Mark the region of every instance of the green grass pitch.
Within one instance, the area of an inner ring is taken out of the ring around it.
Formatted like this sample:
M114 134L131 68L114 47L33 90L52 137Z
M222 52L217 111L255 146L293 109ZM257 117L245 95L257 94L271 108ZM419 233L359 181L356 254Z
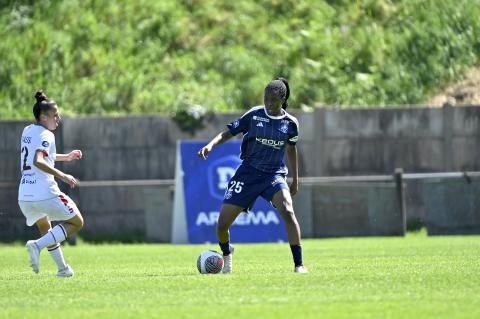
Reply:
M34 274L28 265L27 251L20 245L0 245L0 318L69 318L284 318L480 318L480 236L428 237L422 234L408 234L405 238L355 238L303 240L304 263L310 270L310 274L294 274L290 251L287 244L237 244L234 259L234 273L230 275L200 275L196 268L196 257L204 249L219 249L214 245L159 245L155 244L115 245L91 245L81 243L74 247L65 245L64 254L76 272L75 278L57 279L55 265L45 250L41 254L40 274Z

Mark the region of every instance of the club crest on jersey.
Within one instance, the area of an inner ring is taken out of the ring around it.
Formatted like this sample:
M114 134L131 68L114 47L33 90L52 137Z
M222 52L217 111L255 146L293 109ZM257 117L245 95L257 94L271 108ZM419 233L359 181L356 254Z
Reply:
M258 121L264 122L268 122L270 121L269 119L258 116L253 116L252 119Z
M230 199L232 197L233 193L227 189L224 196L224 199Z
M284 121L281 125L279 130L284 133L287 133L288 131L288 122L285 123Z
M43 147L48 147L49 145L48 141L43 141L42 144Z

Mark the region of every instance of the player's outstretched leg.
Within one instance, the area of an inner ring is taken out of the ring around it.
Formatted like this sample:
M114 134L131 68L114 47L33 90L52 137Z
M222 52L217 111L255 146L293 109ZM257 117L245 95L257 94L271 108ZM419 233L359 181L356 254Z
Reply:
M290 246L294 263L294 271L297 273L308 273L307 268L303 264L302 247L300 241L301 236L300 227L294 213L292 201L291 196L288 189L282 189L273 196L272 203L274 204L285 223L288 239Z
M29 240L26 245L28 251L30 256L30 262L34 272L39 273L39 256L42 249L46 247L57 247L57 250L60 249L60 243L65 240L67 236L67 232L65 228L62 224L59 224L54 227L46 232L43 236L36 240ZM43 226L36 225L40 228ZM54 258L57 263L58 266L58 261ZM61 256L63 260L63 253Z
M38 228L43 236L36 240L31 240L27 242L26 246L30 256L30 262L34 272L39 273L39 256L42 249L48 247L51 255L57 265L58 269L57 277L71 277L74 273L72 268L66 264L63 255L60 245L67 237L79 231L83 226L83 219L80 213L76 213L78 214L61 224L59 224L52 228L50 228L50 221L46 218L42 218L36 222Z
M52 258L56 264L58 269L57 275L55 276L60 277L71 277L75 274L74 273L73 269L67 264L64 258L60 243L55 245L47 247L47 249L49 252Z
M72 268L67 264L65 268L61 269L59 269L56 275L59 278L63 278L72 277L74 276L74 272Z
M224 263L223 273L231 273L233 269L233 255L234 249L230 242L229 228L243 208L235 205L227 204L223 204L221 210L219 218L217 225L217 236L219 243L219 245L223 253Z
M224 262L224 266L222 270L222 273L231 273L233 268L233 261L234 247L228 242L226 243L219 243L219 244L222 249ZM222 248L222 246L226 246L229 248Z
M299 266L295 266L295 272L298 273L308 273L308 269L305 266L301 265Z
M39 272L39 260L40 250L34 240L28 240L26 244L27 252L28 250L30 260L30 264L34 272L37 273Z

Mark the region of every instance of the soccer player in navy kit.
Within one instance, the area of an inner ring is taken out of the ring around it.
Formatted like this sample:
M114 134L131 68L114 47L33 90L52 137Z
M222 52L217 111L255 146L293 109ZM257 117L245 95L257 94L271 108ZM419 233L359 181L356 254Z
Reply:
M296 118L286 112L287 103L290 93L288 82L284 79L280 78L269 83L264 90L264 106L253 107L240 118L227 125L227 130L220 133L197 153L201 158L206 159L213 148L225 142L239 133L243 133L243 138L240 157L242 162L229 182L225 194L217 226L217 235L220 247L223 253L225 262L223 272L228 273L232 272L232 260L233 248L230 242L229 228L239 214L252 206L259 195L272 203L285 222L288 238L290 244L295 266L295 273L305 273L309 271L303 266L300 238L300 228L295 216L291 196L296 194L298 190L298 165L296 144L298 139L298 122ZM285 151L292 175L293 180L289 188L286 179L288 171L284 161Z

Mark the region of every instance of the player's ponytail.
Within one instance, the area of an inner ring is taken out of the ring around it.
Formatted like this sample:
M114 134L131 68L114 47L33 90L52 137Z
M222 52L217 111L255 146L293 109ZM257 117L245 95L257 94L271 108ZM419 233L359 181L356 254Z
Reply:
M37 103L41 103L41 102L49 100L48 99L48 98L44 92L40 90L35 93L35 98L37 102Z
M36 100L36 102L33 107L33 113L36 120L38 121L42 112L45 112L52 108L52 107L57 104L52 100L49 99L45 93L41 90L40 90L36 92L34 96Z
M284 104L283 102L282 107L285 111L287 109L288 105L288 99L290 95L290 90L289 85L287 80L281 77L277 79L281 81L282 81L286 88L286 92Z

